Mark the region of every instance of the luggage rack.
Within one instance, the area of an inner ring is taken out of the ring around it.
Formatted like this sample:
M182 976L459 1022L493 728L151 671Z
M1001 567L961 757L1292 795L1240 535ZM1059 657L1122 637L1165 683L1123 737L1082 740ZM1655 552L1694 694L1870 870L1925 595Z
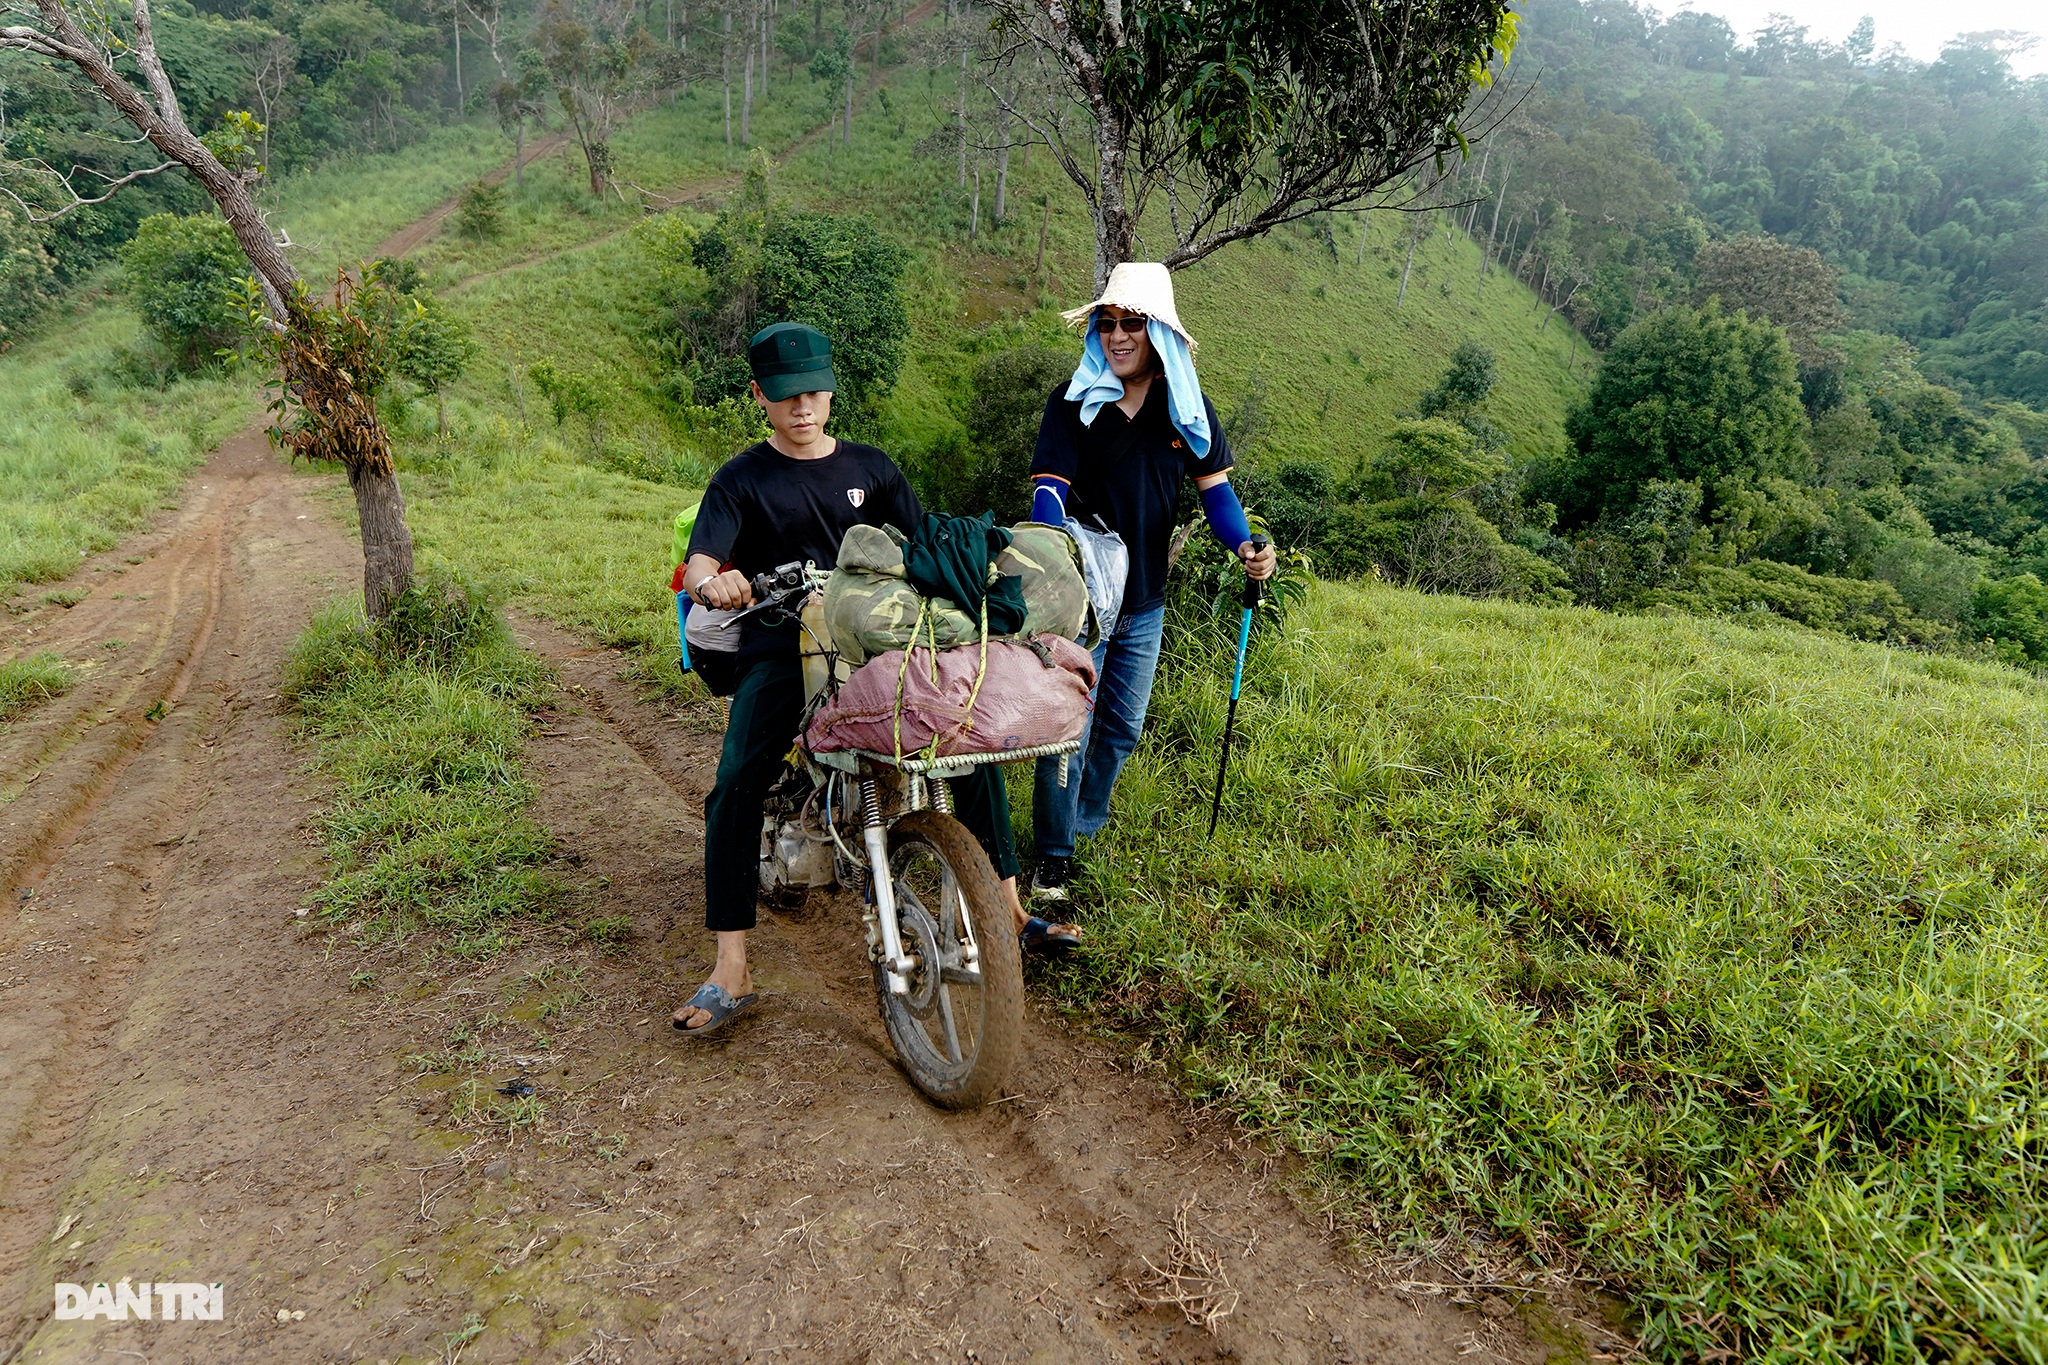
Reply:
M847 750L809 754L810 759L820 766L858 777L864 764L892 768L917 777L947 779L962 777L978 766L990 763L1010 763L1049 757L1060 757L1060 786L1066 786L1068 757L1080 750L1079 739L1064 742L977 753L944 755L932 758L906 755L900 759L890 754L861 750Z

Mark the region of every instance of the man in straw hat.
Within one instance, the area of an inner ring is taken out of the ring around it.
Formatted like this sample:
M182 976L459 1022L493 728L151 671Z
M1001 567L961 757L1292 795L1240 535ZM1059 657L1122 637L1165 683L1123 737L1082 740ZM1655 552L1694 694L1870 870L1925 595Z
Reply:
M1160 653L1169 552L1182 480L1193 478L1209 525L1222 543L1240 556L1250 577L1264 580L1277 562L1271 548L1255 549L1245 513L1227 478L1233 461L1216 412L1200 390L1193 363L1194 342L1177 316L1170 273L1162 263L1128 263L1115 266L1100 297L1062 316L1085 329L1084 354L1072 378L1054 389L1045 407L1032 466L1035 521L1120 537L1129 557L1120 600L1108 604L1114 623L1094 652L1099 679L1078 772L1060 786L1057 761L1041 760L1035 777L1034 819L1037 862L1031 891L1037 900L1064 901L1077 839L1099 832L1107 820L1113 786L1141 733ZM1101 609L1100 581L1089 585Z

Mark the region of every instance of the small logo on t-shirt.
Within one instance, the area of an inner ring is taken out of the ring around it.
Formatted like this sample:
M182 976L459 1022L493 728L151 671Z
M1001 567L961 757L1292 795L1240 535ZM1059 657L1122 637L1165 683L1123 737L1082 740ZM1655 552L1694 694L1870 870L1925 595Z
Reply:
M857 509L864 504L866 496L866 490L858 488L852 488L845 491L850 504Z

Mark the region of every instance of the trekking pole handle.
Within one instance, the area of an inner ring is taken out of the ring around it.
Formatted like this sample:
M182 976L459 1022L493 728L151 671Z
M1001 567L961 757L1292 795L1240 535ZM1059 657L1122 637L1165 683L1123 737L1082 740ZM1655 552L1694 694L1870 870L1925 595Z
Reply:
M1248 573L1242 599L1242 606L1248 610L1255 608L1261 600L1263 585L1261 581L1250 577ZM1253 534L1249 542L1255 552L1267 549L1271 541L1263 534Z

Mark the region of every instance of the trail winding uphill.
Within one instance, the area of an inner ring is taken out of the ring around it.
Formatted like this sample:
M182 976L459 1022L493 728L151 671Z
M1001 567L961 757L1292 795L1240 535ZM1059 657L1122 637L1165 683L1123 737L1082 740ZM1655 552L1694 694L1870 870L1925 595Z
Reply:
M1476 1288L1450 1303L1441 1275L1369 1274L1280 1191L1271 1159L1054 1017L1035 1013L1011 1098L976 1114L944 1114L921 1102L894 1064L861 960L855 900L819 897L802 915L766 914L756 950L766 1006L721 1045L674 1038L667 1013L708 968L700 898L700 812L717 736L640 698L616 655L526 619L517 633L558 668L563 689L528 750L578 918L622 916L632 933L610 950L538 930L488 962L354 948L295 913L320 881L317 786L274 698L287 649L319 603L357 585L360 555L341 524L339 478L294 472L249 433L224 444L157 528L80 567L78 605L39 607L0 625L0 656L50 648L91 670L73 691L0 729L0 733L0 1361L1129 1361L1387 1362L1546 1358L1515 1303ZM52 1286L124 1279L221 1284L223 1321L58 1321ZM530 1085L531 1109L491 1120L471 1076Z

